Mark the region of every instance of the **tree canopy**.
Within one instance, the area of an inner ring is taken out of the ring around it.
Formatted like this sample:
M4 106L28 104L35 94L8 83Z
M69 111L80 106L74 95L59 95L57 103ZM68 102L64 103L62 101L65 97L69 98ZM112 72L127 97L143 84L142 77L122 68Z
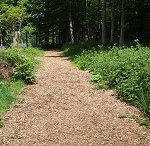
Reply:
M51 44L62 44L66 42L92 41L98 41L104 43L108 43L112 44L117 43L121 45L133 42L133 40L138 39L142 43L150 43L150 0L107 0L75 0L35 0L37 1L29 0L0 0L0 46L19 46L25 44L26 46L30 44L30 45L39 46L41 45L48 46Z

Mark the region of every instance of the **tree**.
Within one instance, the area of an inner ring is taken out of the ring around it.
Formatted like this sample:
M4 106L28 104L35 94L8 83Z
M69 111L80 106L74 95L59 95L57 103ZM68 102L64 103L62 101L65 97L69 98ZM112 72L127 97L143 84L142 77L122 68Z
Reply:
M115 0L111 0L111 6L112 4L111 9L111 32L110 43L114 43L114 38L115 24Z
M119 45L122 46L124 44L125 30L125 0L122 0L121 9L121 22L120 35Z
M102 43L106 43L106 1L104 0L102 0Z
M84 0L35 0L37 1L29 0L0 0L0 44L6 46L13 44L13 46L18 46L21 40L20 34L25 32L21 32L22 28L31 24L35 29L35 33L26 33L27 38L30 44L33 44L33 39L30 39L31 35L34 40L36 45L39 45L49 47L50 44L70 42L89 41L98 40L103 42L101 43L111 43L118 42L120 46L124 44L124 42L131 42L137 38L143 42L149 42L149 37L150 33L149 29L150 23L150 0L141 0L137 1L133 0L128 0L127 2L124 0ZM125 36L128 34L128 37Z
M69 14L68 12L69 16L69 23L70 33L71 43L74 43L74 38L73 31L73 26L72 17L72 13L71 9L72 11L71 7L72 9L72 4L70 0L69 5Z
M29 17L30 16L26 14L26 8L24 6L24 2L26 1L20 1L22 0L18 1L17 5L16 6L12 5L8 6L5 10L0 16L0 20L2 24L8 26L6 27L10 27L9 28L12 33L12 46L15 47L19 46L20 40L20 33L22 32L20 32L22 24L25 19Z

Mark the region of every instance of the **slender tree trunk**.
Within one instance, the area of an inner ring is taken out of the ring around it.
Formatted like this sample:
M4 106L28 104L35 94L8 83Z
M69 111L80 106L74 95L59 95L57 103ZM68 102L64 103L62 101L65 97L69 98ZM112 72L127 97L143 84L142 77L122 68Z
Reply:
M55 32L53 27L52 32L52 45L56 44L55 43Z
M97 40L100 40L101 32L101 17L100 19L101 11L100 13L101 9L100 4L101 4L101 0L98 0L98 28L97 32L98 30L97 35Z
M77 39L78 34L78 31L79 29L77 21L75 19L74 24L74 28L73 26L74 29L74 33L73 31L74 35L74 41L77 42L78 42L78 37Z
M35 46L38 46L39 45L38 40L38 32L36 32L35 35Z
M28 47L28 32L25 33L26 37L25 36L26 39L26 47Z
M144 33L143 32L146 19L147 15L146 17L146 11L145 13L146 10L144 6L145 1L143 0L139 1L138 0L137 11L137 25L138 23L137 28L137 32L138 38L140 41L144 41Z
M1 36L0 38L0 48L4 47L3 46L3 41Z
M18 37L18 32L14 30L13 30L12 34L13 38L12 47L17 47L18 45L18 39L17 41Z
M1 28L0 31L0 48L3 48L3 36Z
M20 47L21 45L21 40L22 42L21 35L21 27L22 23L20 22L18 31L17 36L18 37L17 40L17 47Z
M124 43L125 31L125 0L122 0L121 13L121 23L120 36L119 44L121 47Z
M17 31L17 47L20 47L21 41L21 31L19 31L21 30Z
M47 25L45 29L45 45L46 47L49 46L49 34L50 36L49 31L49 26Z
M70 33L71 43L74 43L73 28L73 24L72 21L71 10L69 13L69 23Z
M104 0L102 0L102 43L106 43L106 1Z
M85 0L85 12L84 16L85 14L84 18L86 23L85 23L84 35L85 35L85 42L87 42L89 37L88 38L88 33L87 22L86 22L87 20L87 2L89 1Z
M40 29L38 32L38 45L41 46L42 44L42 36L41 38L42 31Z
M61 29L59 29L59 44L62 44L62 38L61 35L62 37Z
M13 27L12 36L13 37L12 40L13 40L12 45L14 47L19 47L20 46L21 38L21 21L19 27L17 30L14 23L13 25L12 29Z
M111 34L110 43L114 43L114 39L115 35L114 37L115 27L115 15L114 17L115 13L115 0L111 0L112 4L111 13Z

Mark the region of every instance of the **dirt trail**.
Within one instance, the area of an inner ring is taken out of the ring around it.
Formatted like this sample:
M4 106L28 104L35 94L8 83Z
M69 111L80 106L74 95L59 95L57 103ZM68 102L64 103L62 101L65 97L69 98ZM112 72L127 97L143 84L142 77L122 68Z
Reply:
M116 99L115 94L111 91L93 90L93 86L90 82L90 74L86 71L81 71L74 67L66 57L63 57L61 53L57 51L46 51L44 57L39 58L42 62L42 64L36 75L37 79L37 84L27 86L24 92L18 97L24 100L10 111L6 113L4 119L5 127L0 129L0 146L150 146L149 130L145 131L144 128L139 126L133 119L125 118L119 118L122 114L127 113L137 115L141 113L135 108L127 105Z

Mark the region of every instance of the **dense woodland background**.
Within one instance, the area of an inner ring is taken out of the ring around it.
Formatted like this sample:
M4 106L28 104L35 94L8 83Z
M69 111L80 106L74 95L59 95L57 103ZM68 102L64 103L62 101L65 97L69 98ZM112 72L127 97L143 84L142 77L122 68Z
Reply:
M66 42L92 41L98 41L103 43L112 44L116 43L121 45L125 44L129 44L133 42L133 40L138 39L142 43L146 44L150 42L150 0L85 0L0 0L0 47L21 46L48 46L56 44L62 44Z

